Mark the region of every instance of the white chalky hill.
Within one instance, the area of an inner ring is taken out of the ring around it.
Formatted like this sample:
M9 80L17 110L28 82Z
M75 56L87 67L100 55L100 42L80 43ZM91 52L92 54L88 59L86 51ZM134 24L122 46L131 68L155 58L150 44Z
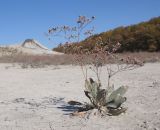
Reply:
M29 54L33 55L31 54L35 55L33 54L37 55L50 54L54 54L58 55L63 54L58 52L52 51L50 50L35 40L33 39L26 39L23 43L15 45L4 46L2 47L1 45L0 50L1 55L6 55L4 54L8 55L12 53L13 50L14 54L17 53Z

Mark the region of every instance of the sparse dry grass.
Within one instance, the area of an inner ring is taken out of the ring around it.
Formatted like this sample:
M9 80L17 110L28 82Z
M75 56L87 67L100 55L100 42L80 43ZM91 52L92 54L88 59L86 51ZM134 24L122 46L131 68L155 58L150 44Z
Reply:
M28 66L35 67L43 67L47 65L60 65L77 64L74 61L74 55L42 55L32 55L18 54L14 54L16 55L5 56L1 56L0 59L0 63L18 63L23 64L24 68ZM138 52L136 53L121 53L117 55L120 57L125 58L129 56L135 58L136 58L145 63L150 62L159 62L160 60L160 52L148 53L150 52ZM85 59L88 60L88 57ZM113 61L108 61L111 62Z
M160 62L160 52L137 52L133 53L130 52L126 53L120 53L119 56L125 58L129 56L132 57L136 58L141 61L145 63L147 63Z
M18 54L16 55L4 56L0 57L0 63L18 63L20 64L22 68L28 68L29 66L33 68L46 67L44 66L53 65L65 65L72 64L73 60L73 56L67 55L30 55Z

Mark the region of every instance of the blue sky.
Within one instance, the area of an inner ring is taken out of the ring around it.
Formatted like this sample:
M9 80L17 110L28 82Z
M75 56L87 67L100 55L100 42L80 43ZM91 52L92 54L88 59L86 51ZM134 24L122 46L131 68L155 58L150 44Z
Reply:
M48 40L44 34L49 28L53 26L66 25L74 25L76 18L80 15L84 15L89 17L92 16L96 16L96 20L92 23L95 27L97 33L103 32L107 30L112 29L119 26L124 26L139 23L139 22L149 20L150 18L160 16L160 0L0 0L0 45L18 43L24 42L23 41L28 38L33 38L49 48L55 47L59 43L58 39L51 41Z

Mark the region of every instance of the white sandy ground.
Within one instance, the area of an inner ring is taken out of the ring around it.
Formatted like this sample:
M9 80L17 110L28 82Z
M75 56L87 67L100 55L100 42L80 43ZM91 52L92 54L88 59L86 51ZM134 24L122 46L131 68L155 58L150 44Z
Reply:
M49 66L51 67L32 69L33 68L25 69L21 69L21 67L17 65L7 64L0 64L0 130L160 130L160 63L157 63L151 64L146 64L142 67L135 70L130 71L121 73L116 75L113 80L115 81L115 86L126 85L130 86L128 92L126 93L127 101L124 106L128 108L127 113L117 116L108 116L101 118L97 116L91 116L88 118L73 117L69 116L69 113L72 112L72 108L65 103L70 100L75 100L84 102L89 100L84 96L83 89L84 82L79 66ZM102 81L105 82L105 76L103 76Z

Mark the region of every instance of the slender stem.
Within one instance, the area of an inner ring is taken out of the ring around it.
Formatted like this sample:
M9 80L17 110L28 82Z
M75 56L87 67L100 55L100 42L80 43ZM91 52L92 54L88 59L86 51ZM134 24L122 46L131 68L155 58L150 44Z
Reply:
M108 87L110 87L110 81L111 75L109 73L108 78Z
M86 78L85 73L83 67L83 65L80 65L82 72L82 73L84 77L85 80Z

